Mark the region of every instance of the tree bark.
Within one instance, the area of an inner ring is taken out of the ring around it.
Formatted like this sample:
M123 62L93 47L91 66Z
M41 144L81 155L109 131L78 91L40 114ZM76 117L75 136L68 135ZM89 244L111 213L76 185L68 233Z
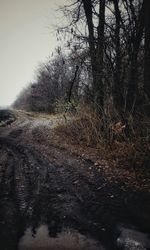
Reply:
M114 103L117 110L121 110L123 109L124 99L123 101L122 87L122 83L120 82L121 70L121 52L120 41L120 37L121 19L121 15L119 7L119 0L113 0L114 7L115 11L115 18L116 22L115 33L115 41L116 59L116 63L114 77L113 95L114 99Z
M138 90L138 56L143 35L144 29L144 6L143 3L140 11L138 21L137 19L136 36L135 34L132 40L133 40L133 48L130 60L131 60L131 66L129 82L128 86L127 101L127 105L126 107L127 111L132 112L134 112L138 104L139 95Z
M96 75L96 80L94 88L95 96L95 102L103 108L104 102L104 37L105 19L105 0L100 0L99 7L99 22L97 30L98 34L97 48L96 55L96 68L97 66Z
M144 0L144 16L145 32L145 50L144 67L144 89L148 102L150 102L150 1L148 0Z
M82 0L84 9L87 22L88 29L89 35L88 42L89 40L89 46L91 62L92 72L93 82L93 86L95 85L96 79L96 50L95 45L94 28L93 22L92 5L92 1L90 0Z
M105 14L105 0L99 0L99 22L97 32L98 30L98 40L96 43L96 39L94 35L93 13L92 6L92 1L90 0L82 0L86 18L88 27L89 35L89 45L91 61L92 68L93 86L93 97L95 104L103 108L104 92L103 74L103 70L104 44L104 34Z
M78 64L77 66L76 64L75 74L74 72L74 77L70 83L70 85L68 93L68 102L71 102L72 92L74 84L76 80L79 68Z

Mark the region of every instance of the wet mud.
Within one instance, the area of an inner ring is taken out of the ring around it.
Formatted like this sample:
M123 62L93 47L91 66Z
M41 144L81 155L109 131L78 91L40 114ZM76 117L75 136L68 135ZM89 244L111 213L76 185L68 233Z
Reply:
M0 140L0 249L6 250L27 249L35 249L29 246L21 248L19 243L30 229L30 237L35 239L41 226L46 224L48 235L51 239L60 238L61 233L70 231L78 234L78 238L83 239L84 236L89 243L89 238L94 240L93 247L90 245L78 244L77 249L149 249L150 216L150 195L147 193L141 193L128 188L122 189L123 185L117 183L107 182L101 173L98 175L93 169L93 176L92 180L83 174L83 168L87 169L93 163L85 161L81 172L79 166L69 165L67 160L63 165L58 160L52 163L38 150L31 144L27 145L20 141L16 138L23 132L15 127L15 131L6 136L1 133ZM134 238L134 230L142 233L140 243L143 248L134 247L126 248L127 235L123 242L124 232L124 227L133 230L129 237ZM54 246L50 248L38 248L41 249L57 249ZM73 249L67 245L64 249ZM94 246L95 242L98 242L99 246ZM64 236L67 242L68 237ZM74 237L71 241L74 242ZM59 244L58 249L61 249Z

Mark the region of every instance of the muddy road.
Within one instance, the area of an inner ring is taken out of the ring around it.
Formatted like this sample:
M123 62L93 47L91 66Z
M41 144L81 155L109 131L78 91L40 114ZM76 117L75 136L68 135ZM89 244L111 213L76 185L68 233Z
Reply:
M150 226L150 194L140 192L124 187L123 183L113 182L113 183L106 180L102 172L97 173L92 162L88 161L70 153L60 147L49 143L49 147L44 144L42 134L40 138L39 133L47 128L52 127L52 121L26 115L20 113L17 119L0 127L0 249L4 250L51 249L77 250L90 249L92 250L101 249L150 249L150 242L149 238Z

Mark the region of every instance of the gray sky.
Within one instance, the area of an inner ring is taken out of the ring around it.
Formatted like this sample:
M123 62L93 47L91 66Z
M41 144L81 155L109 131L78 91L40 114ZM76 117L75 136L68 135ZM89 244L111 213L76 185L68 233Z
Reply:
M46 59L52 52L56 46L56 38L52 26L53 25L59 22L58 19L58 13L54 10L56 10L58 5L63 5L66 0L0 0L0 106L5 105L10 105L15 99L17 95L23 87L33 80L35 75L35 71L39 63L46 60Z

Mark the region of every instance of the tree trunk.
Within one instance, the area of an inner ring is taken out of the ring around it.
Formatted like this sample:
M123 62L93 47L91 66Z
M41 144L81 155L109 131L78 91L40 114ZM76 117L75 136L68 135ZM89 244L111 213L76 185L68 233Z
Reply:
M104 36L105 18L105 0L100 0L99 7L99 22L97 30L98 32L98 38L96 56L96 79L94 88L95 98L95 102L102 108L103 108L104 102Z
M73 79L72 80L70 83L68 94L68 102L71 102L72 92L74 86L77 76L79 70L79 66L77 64L76 67Z
M115 12L116 25L115 32L115 41L116 59L116 63L114 77L114 81L113 92L114 102L116 109L121 111L123 108L124 101L123 99L122 88L122 84L120 80L121 72L121 56L120 39L120 32L121 14L119 8L119 0L113 0L113 1Z
M99 16L98 35L98 39L97 44L94 34L93 16L92 7L92 1L90 0L82 0L85 13L88 27L89 35L89 45L91 61L92 68L93 86L93 97L95 104L103 108L104 92L103 73L103 64L104 44L104 34L105 14L105 0L100 0L99 7L100 5Z
M150 101L150 1L148 0L144 0L144 15L145 31L145 51L144 68L144 90L147 98L148 104Z
M139 14L139 18L137 24L136 31L136 35L134 35L133 40L133 48L131 56L131 60L130 75L128 87L127 100L127 105L126 107L127 111L132 112L134 112L139 103L138 101L139 97L138 86L138 56L143 35L144 27L144 6L143 3Z
M92 70L93 85L93 89L96 81L96 51L95 46L94 29L93 21L92 6L92 1L90 0L82 0L84 9L87 22L89 35L88 41L89 39L89 46L91 62Z

